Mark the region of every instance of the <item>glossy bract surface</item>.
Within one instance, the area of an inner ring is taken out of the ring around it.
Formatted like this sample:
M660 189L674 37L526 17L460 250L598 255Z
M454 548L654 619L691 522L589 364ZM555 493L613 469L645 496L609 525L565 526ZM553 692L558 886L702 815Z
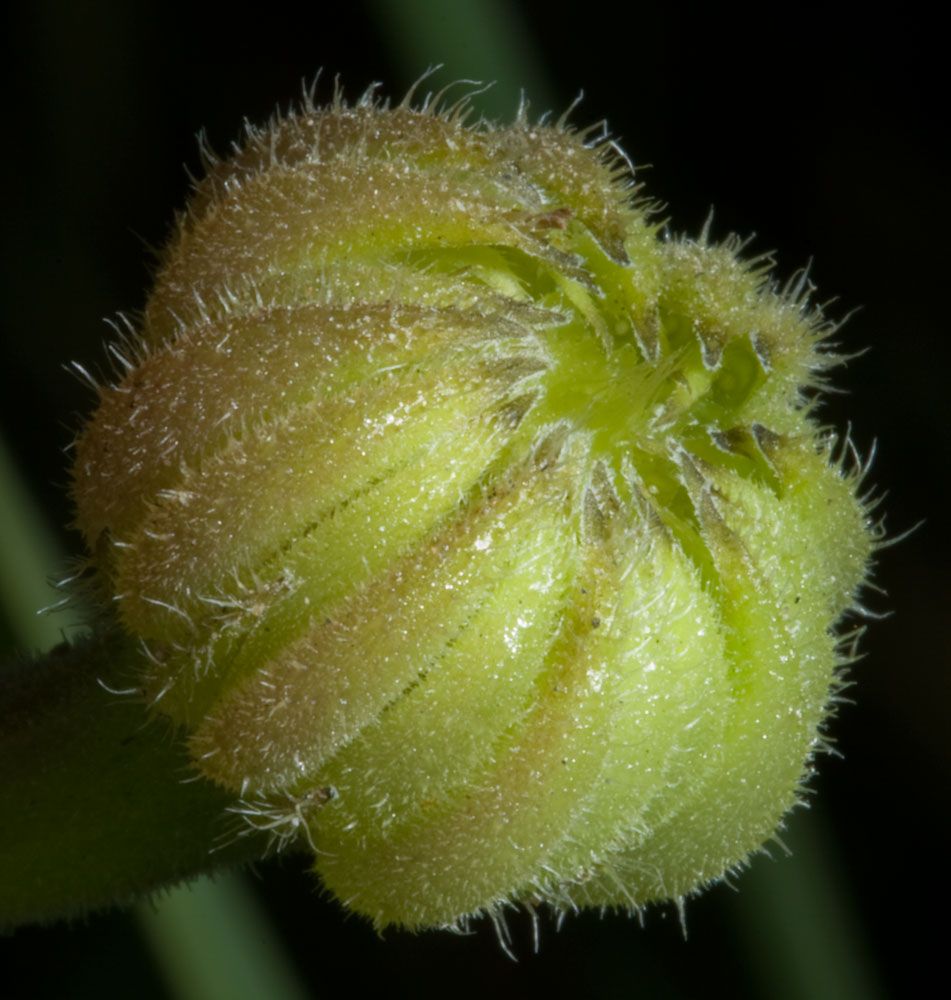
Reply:
M144 684L155 707L184 729L200 773L234 792L237 820L272 832L277 846L308 841L326 887L381 925L442 926L514 902L630 907L687 893L741 862L770 836L798 796L841 659L834 628L861 583L872 544L867 515L806 402L831 360L818 349L825 327L797 292L775 292L762 265L741 264L732 246L661 237L612 149L560 125L466 126L463 112L364 104L306 111L250 133L232 159L212 162L170 242L127 366L79 439L73 480L79 522L125 627L142 638L149 655Z

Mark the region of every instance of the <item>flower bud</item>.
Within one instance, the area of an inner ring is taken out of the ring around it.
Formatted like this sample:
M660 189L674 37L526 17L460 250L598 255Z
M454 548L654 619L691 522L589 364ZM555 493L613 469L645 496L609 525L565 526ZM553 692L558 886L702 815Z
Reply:
M364 103L305 111L249 133L232 159L211 161L171 239L126 363L77 442L73 489L79 525L123 624L149 651L143 684L155 709L183 728L199 772L235 794L234 812L253 829L269 829L279 846L306 837L326 887L378 925L446 926L512 902L631 907L684 895L739 864L771 835L799 793L844 656L834 630L862 582L874 538L852 474L833 456L834 438L812 418L813 391L835 359L820 346L828 327L797 286L777 292L761 263L740 263L736 245L662 237L612 145L564 125L466 126L464 105L447 111Z

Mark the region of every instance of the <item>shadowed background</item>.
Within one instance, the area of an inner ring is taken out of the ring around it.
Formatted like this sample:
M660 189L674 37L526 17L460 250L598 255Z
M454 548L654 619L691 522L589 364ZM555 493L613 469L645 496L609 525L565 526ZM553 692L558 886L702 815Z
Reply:
M907 5L886 20L795 16L785 9L754 19L630 4L620 21L598 0L557 15L547 3L408 0L261 7L252 19L230 7L107 0L78 5L41 0L13 4L4 18L5 124L0 423L9 501L0 511L4 589L0 636L4 650L24 647L23 617L56 598L43 584L79 540L59 529L43 554L20 549L22 516L12 505L22 485L40 525L66 525L64 447L92 399L60 365L74 359L105 371L103 318L141 307L149 283L151 248L160 246L199 166L195 133L203 128L213 149L225 153L245 117L256 122L294 102L321 66L318 98L329 98L336 74L354 100L374 81L398 99L429 64L445 63L424 91L461 78L498 81L476 104L490 116L510 118L523 88L534 112L562 111L584 90L572 120L582 126L605 117L653 196L666 204L672 229L697 234L713 208L712 235L757 233L750 252L776 250L781 280L806 263L832 318L858 310L835 338L850 359L822 412L868 455L878 441L869 482L878 484L892 537L924 521L910 537L882 553L867 606L893 616L870 624L851 697L832 730L842 757L820 760L814 808L793 815L786 838L794 857L757 858L750 873L687 904L688 941L684 943L673 907L649 911L644 926L623 916L570 916L559 933L543 919L540 955L533 954L528 918L511 919L518 965L504 957L488 925L469 937L389 933L382 943L365 924L319 896L299 861L264 864L250 890L271 925L259 923L252 903L246 940L284 942L267 953L270 996L319 996L341 972L349 992L396 987L424 996L520 996L532 988L557 996L880 997L917 994L938 967L942 919L931 908L948 890L943 861L951 751L948 730L948 526L941 483L948 455L947 236L951 219L936 30ZM0 942L0 992L18 997L17 972L28 976L30 997L182 997L239 996L218 971L210 986L168 967L162 955L214 952L221 919L200 890L169 901L186 908L163 923L127 914L100 915L73 929L26 930ZM239 958L229 937L220 944L226 968ZM169 925L187 939L162 945ZM226 882L221 892L245 893L246 883ZM243 894L222 905L243 913Z

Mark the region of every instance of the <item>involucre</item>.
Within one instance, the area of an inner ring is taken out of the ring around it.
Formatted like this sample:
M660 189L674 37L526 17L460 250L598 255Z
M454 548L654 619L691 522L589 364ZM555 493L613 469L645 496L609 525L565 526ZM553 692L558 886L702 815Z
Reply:
M561 124L467 125L465 110L381 106L370 100L303 112L254 130L231 159L211 161L170 241L120 379L100 392L99 407L77 442L73 494L93 561L126 629L141 638L148 653L144 684L154 709L181 728L199 773L234 793L233 821L272 832L276 847L309 842L322 882L347 905L380 925L446 926L514 902L630 907L687 894L739 864L769 838L800 794L844 657L834 629L862 583L873 540L854 474L843 469L832 435L811 416L814 391L836 358L821 347L828 325L805 301L804 283L777 291L763 262L741 263L735 242L717 245L664 235L611 143Z

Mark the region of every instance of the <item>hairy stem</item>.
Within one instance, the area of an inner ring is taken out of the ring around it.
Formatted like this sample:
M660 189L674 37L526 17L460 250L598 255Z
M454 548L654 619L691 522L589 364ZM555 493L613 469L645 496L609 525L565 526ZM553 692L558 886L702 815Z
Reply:
M101 633L57 648L35 661L18 664L4 671L4 697L0 706L0 861L0 928L66 917L129 901L141 894L226 864L252 860L264 854L265 843L259 836L238 838L211 853L228 831L224 809L234 797L205 780L195 780L185 748L164 722L149 721L143 706L132 697L108 693L128 686L140 654L131 642L112 633Z

